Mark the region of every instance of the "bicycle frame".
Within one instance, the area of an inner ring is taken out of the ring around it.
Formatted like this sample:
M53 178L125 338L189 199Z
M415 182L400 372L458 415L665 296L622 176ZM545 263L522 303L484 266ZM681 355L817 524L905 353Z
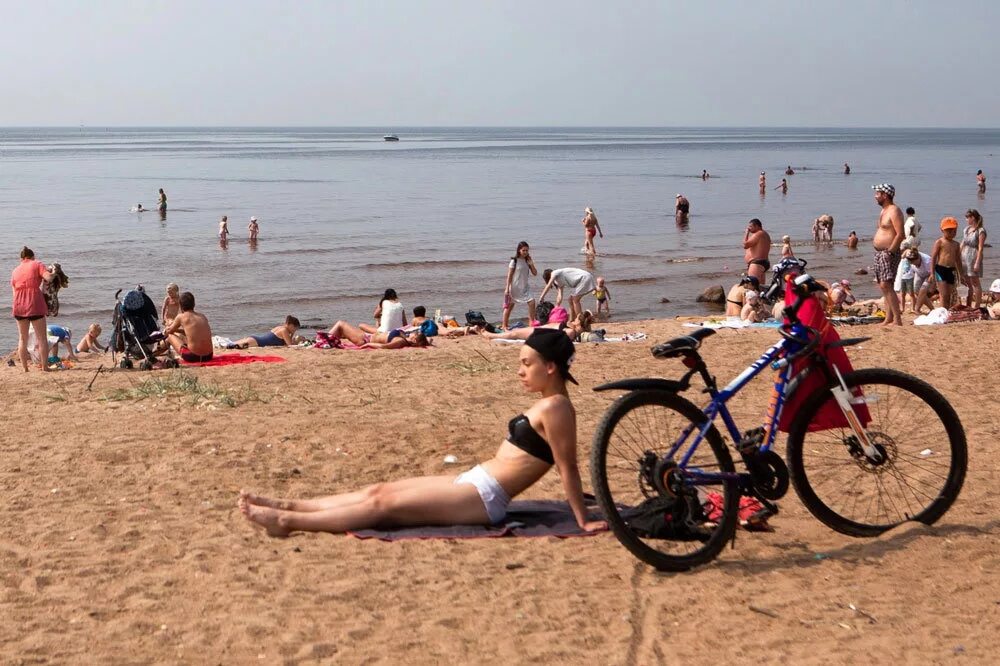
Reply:
M776 440L777 427L786 398L786 389L790 384L791 364L782 359L794 355L802 346L784 337L764 352L761 356L723 388L716 388L714 381L708 382L708 390L711 400L703 410L706 420L700 427L694 424L686 428L664 457L672 460L697 428L698 434L685 451L678 464L690 482L696 485L706 485L725 480L740 480L746 473L715 473L687 468L688 463L716 419L720 416L734 444L742 441L742 435L726 405L743 388L768 367L779 371L775 381L767 421L764 425L765 438L760 447L760 451L768 451ZM806 331L805 327L797 324L792 326L791 334L800 338Z

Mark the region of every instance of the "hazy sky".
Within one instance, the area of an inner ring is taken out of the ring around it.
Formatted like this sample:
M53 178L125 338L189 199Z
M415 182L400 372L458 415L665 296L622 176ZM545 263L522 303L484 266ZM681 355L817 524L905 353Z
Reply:
M558 125L905 126L992 127L1000 126L1000 1L943 2L939 0L788 1L504 1L317 2L200 0L61 2L0 0L0 125L353 125L387 127L410 125Z

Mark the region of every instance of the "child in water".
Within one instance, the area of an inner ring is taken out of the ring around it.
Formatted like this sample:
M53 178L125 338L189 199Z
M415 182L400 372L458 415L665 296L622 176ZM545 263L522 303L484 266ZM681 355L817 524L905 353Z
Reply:
M602 276L596 278L596 287L592 293L595 297L597 305L595 314L600 315L603 307L605 315L610 316L610 292L605 283L605 278Z
M169 326L180 311L179 296L179 287L174 283L169 283L166 288L167 292L161 308L161 320L164 327Z
M782 258L793 258L794 254L792 249L790 240L790 236L786 235L782 235L782 245L781 254Z
M848 249L857 249L859 241L858 237L855 231L852 230L849 234L848 238L846 242Z
M228 240L228 236L230 232L228 228L228 217L224 215L221 219L219 225L219 238L222 242Z
M104 351L107 349L100 344L98 339L102 331L101 325L94 323L89 326L87 332L77 345L76 349L77 353L95 353L99 351Z
M250 218L250 221L248 226L249 234L249 241L256 241L258 236L259 228L256 216Z

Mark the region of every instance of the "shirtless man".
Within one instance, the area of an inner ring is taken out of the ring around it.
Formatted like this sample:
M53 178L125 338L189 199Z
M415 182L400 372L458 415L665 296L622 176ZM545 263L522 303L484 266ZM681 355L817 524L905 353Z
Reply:
M189 292L182 292L179 297L180 305L180 313L163 332L170 344L174 348L184 361L191 363L205 362L211 360L213 355L212 332L207 318L202 314L195 311L195 297Z
M979 194L984 194L986 190L986 178L981 169L977 171L976 179L977 181L977 189Z
M768 258L771 246L771 239L768 233L763 230L761 220L754 218L749 221L745 234L743 245L745 252L745 260L747 264L747 275L756 278L759 284L765 280L766 271L770 268L770 262Z
M875 202L882 208L873 240L874 256L873 266L875 278L884 296L886 317L883 325L902 325L900 302L894 290L894 281L901 258L900 246L904 237L902 210L893 202L895 191L894 186L888 183L873 185Z
M857 249L859 241L858 237L855 231L852 230L849 234L846 243L848 249Z
M759 189L762 196L766 194L766 175L764 171L761 171L759 178Z
M682 223L687 221L690 207L689 200L681 194L676 194L675 213L676 222Z

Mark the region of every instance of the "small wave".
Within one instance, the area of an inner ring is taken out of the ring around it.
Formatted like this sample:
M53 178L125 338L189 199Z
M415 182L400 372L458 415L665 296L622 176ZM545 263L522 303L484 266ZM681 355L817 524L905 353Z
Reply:
M680 258L676 258L668 259L668 263L690 263L701 262L705 260L705 257L684 257Z
M370 263L364 264L360 267L367 269L398 268L430 268L448 266L446 267L479 266L488 265L496 262L481 260L426 260L424 261L409 261L378 263Z
M631 285L654 284L660 282L661 278L655 277L644 277L640 278L632 278L609 280L608 283L612 285Z

